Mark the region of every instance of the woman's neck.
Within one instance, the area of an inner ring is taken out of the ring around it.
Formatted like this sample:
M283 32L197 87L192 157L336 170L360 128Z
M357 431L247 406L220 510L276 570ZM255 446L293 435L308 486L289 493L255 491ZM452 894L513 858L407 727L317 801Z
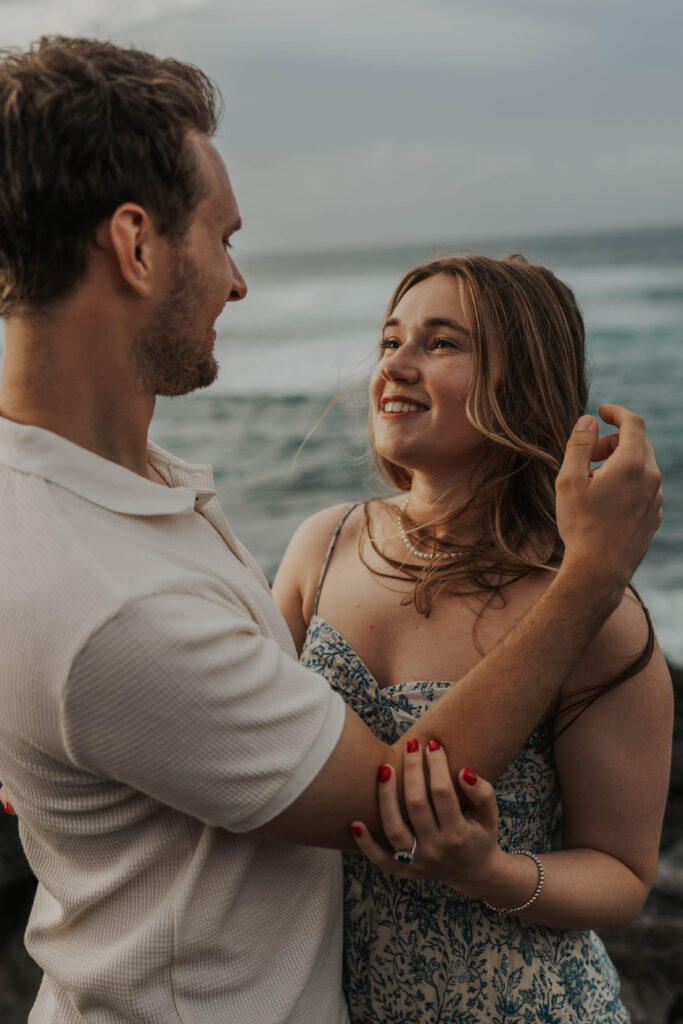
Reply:
M443 478L437 481L414 473L407 499L406 513L414 523L427 527L432 535L438 539L442 539L456 535L463 542L473 539L473 535L480 532L479 526L482 510L482 502L476 500L472 501L472 489L468 480L462 478L444 483Z

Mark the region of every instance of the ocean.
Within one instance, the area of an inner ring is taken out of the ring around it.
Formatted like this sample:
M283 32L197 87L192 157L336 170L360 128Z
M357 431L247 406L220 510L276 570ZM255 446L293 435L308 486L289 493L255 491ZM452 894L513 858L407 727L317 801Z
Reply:
M683 229L677 228L539 238L511 238L482 243L458 238L445 242L352 250L252 256L238 261L250 289L244 302L229 304L217 323L217 355L222 368L218 381L207 391L158 402L150 434L154 441L190 461L212 463L219 496L234 528L271 580L291 535L302 520L322 507L387 492L368 462L366 444L367 380L375 359L379 327L390 294L405 269L440 252L465 248L498 257L515 251L548 266L574 289L586 322L591 383L590 412L605 400L623 404L645 416L664 479L664 520L635 579L651 611L661 645L670 661L683 666L683 281Z
M619 402L645 416L663 474L665 495L664 521L635 580L651 610L662 648L672 662L683 663L683 228L541 238L514 238L480 244L458 238L447 244L271 255L238 260L250 288L244 302L227 306L218 323L217 353L222 370L213 388L184 398L159 400L151 432L155 441L191 461L212 462L220 499L238 535L251 550L270 579L296 526L308 515L328 505L381 493L383 486L371 470L366 453L366 381L374 360L379 325L389 296L405 268L448 248L468 248L498 257L516 251L545 264L574 289L586 321L591 382L591 413L604 401Z

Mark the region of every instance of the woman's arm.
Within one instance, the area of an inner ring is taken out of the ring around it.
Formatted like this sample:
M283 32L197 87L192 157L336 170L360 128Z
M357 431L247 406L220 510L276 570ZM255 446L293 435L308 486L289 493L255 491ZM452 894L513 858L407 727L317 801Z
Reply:
M598 700L557 740L555 752L563 799L565 850L541 855L545 878L541 895L519 917L534 923L561 928L616 927L628 923L639 914L654 879L669 775L673 705L670 677L658 648L645 669ZM529 857L503 853L496 844L497 819L492 789L481 779L470 786L460 773L460 789L473 802L462 816L454 791L448 796L449 776L439 753L427 753L431 782L431 803L427 796L421 760L416 753L405 755L406 804L412 826L405 824L399 811L392 777L379 785L383 825L396 850L411 846L411 827L419 839L414 867L399 868L385 850L373 841L363 823L356 822L357 844L376 864L404 876L433 878L449 883L462 892L501 908L521 906L535 893L539 869ZM643 612L633 598L626 597L592 644L564 692L567 697L596 681L615 675L642 647L646 634Z
M555 755L562 793L564 851L543 858L548 867L543 897L538 899L532 919L545 924L561 923L565 927L616 927L637 917L651 888L656 871L660 836L669 780L673 715L673 696L669 672L658 646L646 668L594 702L556 742ZM564 697L616 675L643 647L647 630L641 607L629 594L585 653L578 670L569 680Z

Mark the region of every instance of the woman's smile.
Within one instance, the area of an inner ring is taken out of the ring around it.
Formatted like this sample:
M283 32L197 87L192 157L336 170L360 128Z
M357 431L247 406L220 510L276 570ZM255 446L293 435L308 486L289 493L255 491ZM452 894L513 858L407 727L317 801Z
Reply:
M421 413L428 411L428 406L418 402L414 399L404 395L398 394L396 395L385 395L380 402L380 408L383 413L395 416L398 415Z

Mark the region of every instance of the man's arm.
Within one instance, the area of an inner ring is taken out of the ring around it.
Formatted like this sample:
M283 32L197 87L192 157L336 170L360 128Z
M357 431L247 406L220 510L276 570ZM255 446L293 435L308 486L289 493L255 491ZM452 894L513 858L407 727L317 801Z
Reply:
M376 771L381 763L390 764L401 787L404 743L414 737L423 745L435 738L446 748L453 776L465 764L492 780L507 766L580 660L584 650L618 604L661 519L661 479L642 420L618 406L602 406L601 418L619 427L621 433L598 440L596 422L590 419L588 428L574 430L557 484L557 517L566 552L562 566L548 589L523 619L493 651L423 715L393 748L379 742L351 711L347 711L346 724L336 748L316 778L297 800L258 832L267 838L354 849L347 826L352 819L362 819L374 834L381 835L375 792ZM591 472L591 461L608 460Z

